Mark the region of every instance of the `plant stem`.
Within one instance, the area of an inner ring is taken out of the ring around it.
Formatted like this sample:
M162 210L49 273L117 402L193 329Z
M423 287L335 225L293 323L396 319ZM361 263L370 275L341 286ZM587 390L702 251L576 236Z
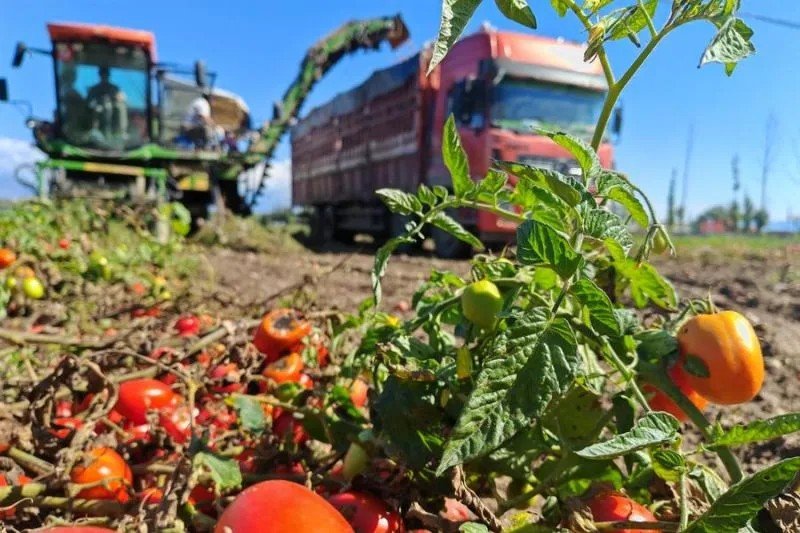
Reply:
M622 91L647 58L659 43L671 30L673 26L666 26L652 38L617 82L610 86L599 118L594 133L591 143L592 148L597 151L602 141L609 119L614 108Z
M686 472L682 472L680 478L680 522L679 531L683 531L687 527L689 518L688 495L688 484Z
M640 374L644 379L665 393L692 421L699 429L704 439L709 443L713 441L711 433L711 424L705 416L669 379L664 370L650 363L640 362L639 368ZM740 481L744 476L738 461L729 448L724 446L716 446L712 449L719 457L733 483Z
M594 525L598 531L614 532L624 530L643 530L650 530L672 532L679 531L677 523L665 521L642 522L638 521L612 521L608 522L595 522Z
M636 382L632 373L621 360L607 340L603 339L604 350L601 351L606 355L606 359L623 377L632 391L636 399L646 413L652 411L646 398Z

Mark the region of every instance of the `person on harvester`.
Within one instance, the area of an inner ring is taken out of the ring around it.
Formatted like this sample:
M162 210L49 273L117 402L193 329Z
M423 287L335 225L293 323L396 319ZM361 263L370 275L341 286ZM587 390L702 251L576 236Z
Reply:
M216 137L217 127L211 115L211 94L209 90L204 90L201 96L194 99L189 106L181 127L182 133L197 149L209 148L216 144Z

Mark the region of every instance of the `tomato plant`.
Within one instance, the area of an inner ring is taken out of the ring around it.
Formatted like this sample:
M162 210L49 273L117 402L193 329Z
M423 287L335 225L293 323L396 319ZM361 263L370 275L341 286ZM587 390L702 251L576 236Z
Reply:
M675 403L668 395L649 384L645 384L642 388L643 392L648 395L648 402L652 410L657 411L664 411L672 415L679 420L683 422L688 421L688 416ZM689 385L687 373L680 364L673 364L668 371L668 376L675 386L694 404L696 408L702 411L709 402Z
M17 257L15 252L7 248L0 248L0 269L4 269L7 268L16 262Z
M333 533L354 531L341 514L320 496L299 484L277 480L261 482L246 489L226 508L215 527L215 533L230 531L238 533L279 533L293 531L323 531Z
M254 334L253 343L259 351L267 356L268 362L276 360L282 355L298 346L303 339L311 333L311 324L300 316L294 309L277 309L266 314Z
M299 353L292 353L268 364L263 372L264 376L278 384L289 382L298 382L300 378L304 365L302 358Z
M627 497L621 494L609 492L603 492L592 497L587 503L588 508L591 510L594 521L599 522L617 522L621 521L636 522L655 522L655 517L648 509ZM626 529L608 530L614 533L644 533L653 529Z
M121 415L136 424L143 424L147 422L147 411L152 410L156 411L175 406L183 400L169 386L162 382L154 379L141 379L123 382L119 387L119 397L114 409Z

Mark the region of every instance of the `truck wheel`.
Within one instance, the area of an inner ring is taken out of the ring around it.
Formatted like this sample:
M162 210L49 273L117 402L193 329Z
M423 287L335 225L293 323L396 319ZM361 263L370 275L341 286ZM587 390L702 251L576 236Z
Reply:
M437 257L444 259L459 259L468 258L472 252L472 248L467 244L448 233L438 228L431 229L431 235L435 245L435 253Z
M334 215L332 206L319 206L314 208L310 222L310 235L309 239L312 244L319 245L326 244L333 240L334 236Z

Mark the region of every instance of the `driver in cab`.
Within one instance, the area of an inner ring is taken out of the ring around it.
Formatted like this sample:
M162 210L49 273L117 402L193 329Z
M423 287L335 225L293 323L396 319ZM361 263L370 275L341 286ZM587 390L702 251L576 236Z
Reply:
M88 89L86 101L92 114L93 130L101 135L106 139L113 136L124 136L128 131L127 100L125 93L117 86L110 81L110 71L108 66L100 66L98 70L100 81Z

